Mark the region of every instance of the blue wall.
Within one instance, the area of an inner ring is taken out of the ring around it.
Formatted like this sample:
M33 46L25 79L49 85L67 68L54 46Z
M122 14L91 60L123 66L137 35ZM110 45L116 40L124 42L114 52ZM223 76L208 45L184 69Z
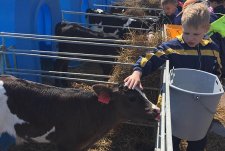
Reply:
M29 0L31 1L23 0L0 0L0 18L1 22L0 27L0 31L3 32L23 33L32 34L45 34L50 35L54 34L54 28L55 24L61 21L60 3L56 0L52 4L52 0ZM55 44L47 41L40 41L26 40L18 39L6 38L6 47L13 46L18 49L32 49L51 50L55 50ZM19 69L26 69L41 70L40 61L40 57L16 56L16 64ZM35 81L40 81L40 77L24 76L20 76L20 77ZM9 60L11 68L15 68L15 64L12 57L6 58ZM1 43L1 38L0 41Z
M87 8L94 8L93 4L109 4L112 2L109 0L49 0L0 0L0 22L1 20L0 28L0 32L5 32L22 33L33 34L54 35L54 28L56 24L62 20L61 15L61 10L78 11L85 12ZM6 38L6 47L13 46L18 49L27 49L25 50L34 49L56 51L56 45L54 42L46 41L39 41L16 39L10 38ZM40 70L42 69L41 64L42 58L37 57L23 56L16 56L16 63L14 63L13 58L9 56L8 59L10 63L10 67L13 68L17 65L18 69L25 69ZM85 15L65 15L66 20L85 23ZM35 81L41 82L41 79L39 77L25 76L20 76L20 77ZM2 41L0 37L0 46ZM101 9L106 9L104 8L101 7Z

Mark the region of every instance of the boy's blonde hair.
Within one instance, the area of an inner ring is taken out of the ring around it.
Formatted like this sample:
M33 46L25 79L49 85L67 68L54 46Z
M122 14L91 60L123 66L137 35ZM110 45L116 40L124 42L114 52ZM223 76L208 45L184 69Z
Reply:
M177 0L161 0L161 6L167 5L168 4L172 4L177 5L178 4Z
M190 4L185 10L184 8L183 14L181 20L182 25L186 25L190 27L190 26L196 29L200 28L198 27L205 28L209 28L210 20L210 13L206 5L202 3L196 3L194 4Z

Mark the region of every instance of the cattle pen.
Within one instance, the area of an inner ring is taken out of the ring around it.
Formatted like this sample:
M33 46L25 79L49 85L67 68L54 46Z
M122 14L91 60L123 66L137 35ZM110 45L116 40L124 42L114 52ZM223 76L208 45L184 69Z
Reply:
M36 0L28 1L24 0L20 1L14 0L0 0L0 20L2 21L0 25L0 75L12 75L18 78L45 84L50 87L54 87L57 89L84 89L85 92L90 90L92 85L98 84L114 86L118 86L132 71L132 66L139 55L149 50L154 50L157 45L167 40L166 29L162 24L164 20L162 11L159 0L60 0ZM170 97L170 87L171 83L169 67L169 61L156 72L156 73L142 79L143 91L149 100L156 104L157 100L161 98L161 119L158 121L153 120L147 123L143 123L131 121L124 122L116 128L114 128L102 138L87 150L90 151L173 151L172 142L171 118ZM225 147L225 94L222 99L209 131L207 147L206 151L223 151ZM51 144L29 143L28 144L16 146L9 149L11 151L53 151L57 150L55 146ZM6 123L3 117L5 109L0 107L0 151L9 151L2 146L10 142L2 131L2 124ZM183 140L180 145L181 151L185 151L187 147L187 143ZM2 87L2 82L0 78L0 94L3 94ZM1 95L0 105L5 100Z
M75 75L106 78L109 78L109 75L100 75L94 74L76 73L62 72L37 69L33 70L21 68L18 64L18 60L19 56L29 57L48 58L54 59L57 58L95 63L118 64L129 66L132 64L128 63L124 63L112 61L100 61L93 59L83 59L78 57L84 55L88 54L79 54L61 53L68 56L66 57L62 57L58 56L60 52L45 51L41 50L37 50L17 49L12 46L10 47L4 46L8 39L13 38L17 38L25 40L40 41L40 40L61 42L60 41L71 43L79 43L99 45L109 46L129 47L127 48L134 47L148 49L153 49L153 48L123 44L122 40L93 39L79 39L79 41L73 37L63 37L57 36L43 35L12 33L1 32L0 37L2 38L1 53L0 57L1 65L1 74L5 74L16 75L23 78L29 76L34 76L42 79L39 77L64 79L74 81L83 81L95 83L118 84L113 82L94 80L78 78L71 78L64 75ZM169 85L168 81L169 76L168 61L164 69L162 89L162 96L163 100L162 105L161 119L157 126L153 124L154 125L148 125L144 124L144 126L152 126L156 127L155 150L158 151L172 151L172 142L170 114L169 101ZM109 57L110 58L114 58L118 56L113 56L89 55L97 57L96 56L105 58ZM113 42L113 44L103 43L107 41ZM147 89L158 90L158 88L152 88L150 87ZM130 124L135 124L131 122L127 122ZM62 74L65 76L58 76Z

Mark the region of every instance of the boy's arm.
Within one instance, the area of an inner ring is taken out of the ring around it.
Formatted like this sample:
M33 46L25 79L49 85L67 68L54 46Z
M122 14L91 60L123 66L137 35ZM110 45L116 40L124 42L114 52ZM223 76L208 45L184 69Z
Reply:
M138 60L137 61L133 66L133 70L136 71L138 71L142 73L142 76L145 76L150 74L156 70L165 63L165 62L168 58L168 57L165 53L166 48L164 44L162 44L155 49L154 53L149 51L146 52L144 56L139 56Z

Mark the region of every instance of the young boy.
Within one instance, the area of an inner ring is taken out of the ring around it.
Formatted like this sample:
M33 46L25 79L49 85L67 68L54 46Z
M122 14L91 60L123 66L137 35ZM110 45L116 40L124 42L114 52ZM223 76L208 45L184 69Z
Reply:
M170 61L170 68L188 68L201 70L215 74L220 75L221 62L220 59L218 47L210 40L204 39L204 34L208 31L209 27L210 14L207 8L204 4L200 3L196 3L187 7L184 11L182 17L182 21L183 35L177 37L177 38L167 42L163 43L155 49L155 53L146 52L145 56L140 56L137 62L134 64L133 73L124 80L125 84L131 89L134 89L136 86L142 88L140 77L150 74L158 68L165 63L166 59ZM207 135L203 139L196 141L188 141L188 146L187 151L203 151L206 145ZM179 151L179 144L182 139L173 136L173 145L174 151Z
M181 23L181 15L177 16L182 10L182 6L178 5L179 4L177 0L161 0L161 5L164 11L166 16L164 18L163 23L166 24L173 24L180 25Z

